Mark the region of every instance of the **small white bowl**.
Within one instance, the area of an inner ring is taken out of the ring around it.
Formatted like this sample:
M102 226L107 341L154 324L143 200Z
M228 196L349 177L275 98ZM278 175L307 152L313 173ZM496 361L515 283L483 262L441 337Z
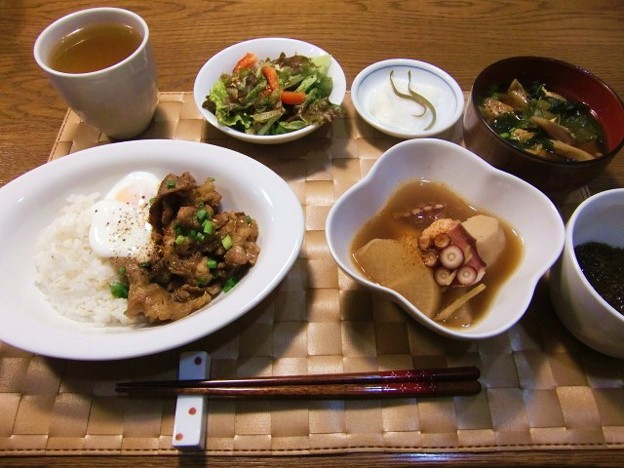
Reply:
M371 126L391 136L406 139L428 137L440 137L446 139L453 139L464 109L464 96L459 84L445 71L429 63L408 59L389 59L369 65L357 75L351 87L351 95L354 106L359 115ZM431 123L431 114L429 110L424 116L418 117L412 115L421 113L423 109L418 103L395 95L390 82L390 71L394 71L393 79L400 91L406 92L408 87L408 72L411 73L413 90L425 96L435 107L437 116L436 121L430 129L425 129Z
M362 285L385 295L400 306L412 317L425 326L444 336L467 340L488 338L505 332L523 316L531 300L537 283L559 256L564 243L564 224L555 206L545 195L523 180L494 168L477 156L459 145L439 139L409 139L392 147L383 154L365 177L344 193L331 208L326 223L326 235L331 254L342 270ZM519 264L508 279L500 288L484 316L470 327L463 329L445 327L431 319L396 292L367 279L352 261L351 244L355 235L374 214L380 211L399 186L409 181L422 179L444 184L470 204L507 222L522 237L523 251Z
M312 125L293 132L280 135L251 135L231 128L218 123L215 115L202 106L213 85L223 73L230 73L238 61L248 52L254 53L261 59L269 58L276 59L283 51L288 57L297 54L309 57L331 54L314 45L300 40L288 38L260 38L237 43L228 47L215 55L204 64L197 75L194 85L194 100L199 111L210 124L224 133L234 138L251 143L262 144L276 144L292 141L304 137L317 129L320 125ZM333 57L327 74L333 79L333 88L328 100L340 106L346 93L346 77L339 63Z
M574 251L575 247L588 242L601 242L616 247L624 248L624 187L602 192L592 196L581 203L572 214L566 226L565 244L563 252L553 268L549 280L550 291L554 307L561 321L574 336L588 346L604 354L624 359L624 316L603 299L591 285L581 270Z

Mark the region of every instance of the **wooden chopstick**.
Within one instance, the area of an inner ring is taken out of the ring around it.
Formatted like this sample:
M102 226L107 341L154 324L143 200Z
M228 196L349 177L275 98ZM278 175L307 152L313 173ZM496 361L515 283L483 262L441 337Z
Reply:
M210 397L231 398L344 398L371 397L425 397L470 395L478 393L481 389L480 383L475 379L465 381L411 382L391 384L324 384L273 386L214 387L198 386L173 386L161 387L147 386L117 387L117 391L137 396L201 395Z
M380 396L389 397L469 395L478 393L482 387L478 381L480 374L476 367L448 368L393 371L384 371L372 373L356 373L263 377L221 380L185 380L133 382L118 383L116 389L120 393L145 396L192 394L214 397L291 398L330 398L341 397L346 398Z
M434 368L411 370L412 369L384 371L335 374L318 374L279 376L268 376L234 379L204 380L139 381L118 383L118 387L152 387L183 386L192 387L196 386L217 387L267 386L326 384L362 384L385 383L450 381L465 380L476 380L481 376L478 368L471 366L467 367Z

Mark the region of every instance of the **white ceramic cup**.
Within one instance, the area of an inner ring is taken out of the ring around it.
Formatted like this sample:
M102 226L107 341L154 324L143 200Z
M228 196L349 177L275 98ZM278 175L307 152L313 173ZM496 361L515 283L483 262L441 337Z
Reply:
M44 71L53 85L61 94L72 109L86 122L95 127L112 139L118 140L131 138L142 132L149 126L158 102L157 75L150 42L148 25L140 16L130 11L117 8L94 8L72 13L57 20L41 32L34 45L34 56L37 63ZM55 46L67 35L83 27L100 23L120 23L131 27L140 33L143 39L140 45L130 56L111 66L100 70L84 73L68 73L57 71L49 66L50 56Z
M588 242L600 242L616 247L624 248L624 187L598 193L583 201L576 209L567 223L564 250L552 270L549 282L554 308L566 328L579 340L595 350L614 357L624 358L624 316L606 302L591 285L580 268L574 249L578 246Z

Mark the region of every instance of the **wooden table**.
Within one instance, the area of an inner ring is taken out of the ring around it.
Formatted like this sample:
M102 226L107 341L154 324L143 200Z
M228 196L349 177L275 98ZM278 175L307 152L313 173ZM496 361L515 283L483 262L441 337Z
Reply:
M393 57L413 58L430 62L444 69L456 78L463 89L468 91L476 74L490 62L512 55L539 55L555 57L589 69L611 85L620 96L624 96L624 3L617 0L489 1L358 1L318 0L312 2L264 1L137 0L108 2L110 6L126 7L142 15L150 26L158 70L161 91L190 91L197 71L207 58L232 43L255 37L270 36L296 37L316 44L332 53L346 71L348 87L360 69L375 61ZM37 34L53 20L69 12L91 6L100 6L102 2L53 0L45 1L0 1L0 186L46 162L66 111L66 105L39 70L32 57L32 47ZM529 452L381 454L375 453L317 457L282 457L276 458L183 456L179 457L82 457L78 456L38 457L5 457L0 459L2 466L17 466L24 463L34 466L127 466L130 462L146 466L229 466L234 464L258 466L331 466L356 465L399 466L417 464L421 466L466 466L487 465L542 466L568 464L603 466L623 466L624 450L546 450ZM624 185L624 162L620 156L589 186L593 192Z

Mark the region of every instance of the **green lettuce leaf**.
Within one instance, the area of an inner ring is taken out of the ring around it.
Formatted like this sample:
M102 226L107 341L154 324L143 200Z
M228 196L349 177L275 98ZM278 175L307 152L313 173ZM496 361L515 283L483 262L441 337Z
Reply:
M246 133L262 135L275 135L295 131L310 125L319 125L332 120L337 116L342 114L342 108L329 102L328 98L333 88L332 79L327 74L332 58L326 55L311 58L295 55L287 58L283 53L276 59L262 61L253 68L245 68L232 74L223 74L214 85L202 106L214 114L219 123ZM283 105L280 97L282 90L303 92L307 95L304 103L296 105ZM271 90L264 75L261 70L263 65L269 65L277 71L280 88Z

